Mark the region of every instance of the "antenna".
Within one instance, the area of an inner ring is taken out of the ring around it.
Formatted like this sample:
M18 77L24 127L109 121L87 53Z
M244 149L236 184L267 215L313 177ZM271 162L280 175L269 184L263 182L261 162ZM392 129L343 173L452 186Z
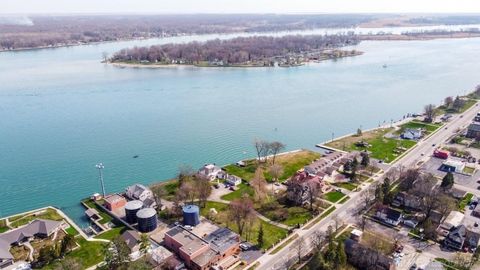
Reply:
M101 185L103 195L104 199L106 195L105 189L103 177L103 171L104 167L103 163L98 163L96 166L96 167L99 171L99 177Z

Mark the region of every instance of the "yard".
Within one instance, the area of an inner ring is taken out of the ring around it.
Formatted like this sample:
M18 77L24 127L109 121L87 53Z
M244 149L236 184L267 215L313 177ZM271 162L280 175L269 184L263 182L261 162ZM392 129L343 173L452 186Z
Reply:
M305 224L309 220L313 218L313 214L310 210L303 207L295 206L291 206L284 204L278 203L277 201L273 201L265 204L257 210L261 214L271 220L277 222L284 224L288 226L295 226L299 224Z
M254 192L253 188L250 186L244 183L242 183L236 187L236 190L225 195L221 196L221 198L222 200L231 201L235 199L241 198L245 193L249 195L249 196L253 196Z
M242 239L246 240L254 244L258 244L257 239L259 229L261 223L263 228L264 234L264 243L262 248L267 249L271 247L275 243L276 243L287 236L287 230L278 227L270 224L259 219L255 216L252 228L248 232L244 232L244 235L242 235ZM228 218L228 205L221 203L208 201L205 208L201 208L201 215L208 218L221 226L225 226L238 233L238 229L236 225ZM211 208L213 208L219 213L213 217L209 213Z
M113 228L94 237L98 239L112 240L119 236L128 229L125 226L121 225L118 226Z
M336 191L332 191L323 195L323 198L330 202L335 203L341 199L346 195L341 192Z
M70 252L66 255L64 259L71 258L80 263L83 269L87 269L87 268L99 263L104 260L104 251L107 243L94 241L88 241L83 238L84 237L80 237L76 239L77 243L80 247ZM51 264L44 267L43 269L59 269L59 261L55 261L55 262Z
M352 191L357 188L358 185L354 183L348 182L344 182L342 183L334 183L333 185L341 188L346 189L350 191Z
M10 226L16 228L25 225L36 219L43 219L59 221L64 219L57 213L57 211L51 208L48 208L44 210L39 212L38 214L36 213L24 215L15 216L8 219L11 221Z
M302 151L278 155L276 158L276 164L282 165L283 171L283 175L279 179L279 181L284 181L293 175L297 171L307 165L311 163L316 159L320 158L321 155L318 153L306 150L302 150ZM232 174L238 176L243 179L248 181L252 179L258 166L256 159L254 159L245 161L246 167L240 167L234 164L231 164L224 167L228 174ZM272 180L271 176L268 172L268 168L266 164L260 164L265 170L264 175L268 182Z
M155 194L157 189L163 189L165 192L165 196L161 198L167 200L172 201L175 196L175 195L179 188L179 183L177 179L173 179L171 180L155 184L149 187L151 188L151 189Z
M346 151L362 151L366 150L370 152L372 158L383 160L388 163L392 161L404 152L416 144L414 141L391 139L393 138L386 138L383 136L394 129L388 128L386 129L378 129L364 133L360 136L354 135L337 140L326 144L327 146ZM355 145L360 141L368 142L369 147L359 146Z
M400 130L395 133L399 134L403 133L406 129L421 129L425 130L427 135L435 131L439 128L441 127L441 125L432 123L426 123L414 120L400 126Z
M9 229L6 225L6 221L7 220L3 219L1 220L0 221L0 233L2 233L8 231Z

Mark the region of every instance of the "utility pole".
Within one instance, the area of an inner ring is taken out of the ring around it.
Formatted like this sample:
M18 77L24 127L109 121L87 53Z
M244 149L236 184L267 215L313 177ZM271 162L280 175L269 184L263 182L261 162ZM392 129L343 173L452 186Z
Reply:
M104 167L103 163L98 163L96 166L96 167L99 171L99 177L101 185L103 197L105 198L106 194L105 189L103 177L103 171Z

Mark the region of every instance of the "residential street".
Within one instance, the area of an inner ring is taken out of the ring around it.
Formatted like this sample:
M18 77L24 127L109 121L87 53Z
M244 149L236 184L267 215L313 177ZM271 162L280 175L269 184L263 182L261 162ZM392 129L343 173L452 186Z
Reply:
M436 146L441 144L457 130L468 125L478 111L478 103L462 114L454 116L448 123L435 133L421 141L407 153L396 161L386 172L394 168L398 168L402 166L406 168L415 167L421 160L429 158ZM362 191L350 194L351 199L339 207L330 215L321 221L314 225L309 229L300 229L296 231L299 237L304 237L306 243L305 254L311 249L311 236L316 231L326 231L327 227L334 222L332 217L336 216L340 219L344 219L345 222L354 222L356 215L356 210L362 199L362 193L367 189L362 187ZM296 252L293 247L295 240L287 245L280 251L273 255L267 254L258 259L259 265L256 269L286 269L291 262L296 260ZM376 175L372 184L381 180L382 175ZM480 192L476 190L468 190L475 193L477 196Z

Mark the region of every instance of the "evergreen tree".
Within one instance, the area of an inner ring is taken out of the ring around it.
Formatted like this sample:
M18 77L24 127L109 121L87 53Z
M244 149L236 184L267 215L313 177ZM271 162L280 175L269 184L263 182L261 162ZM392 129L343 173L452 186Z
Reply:
M443 178L441 183L441 187L445 190L451 189L453 187L454 183L454 177L452 173L450 172L448 172Z
M381 187L383 195L383 202L384 204L388 204L391 202L392 196L391 192L390 191L391 187L391 183L389 177L385 178L384 182Z
M262 247L264 244L264 232L262 223L260 223L260 227L258 232L257 241L259 247Z
M368 153L364 153L362 154L361 165L365 167L369 166L370 161Z
M342 267L346 265L347 261L347 255L346 255L344 243L341 241L340 240L337 244L336 254L335 263L336 267L337 265L337 269L341 269Z

